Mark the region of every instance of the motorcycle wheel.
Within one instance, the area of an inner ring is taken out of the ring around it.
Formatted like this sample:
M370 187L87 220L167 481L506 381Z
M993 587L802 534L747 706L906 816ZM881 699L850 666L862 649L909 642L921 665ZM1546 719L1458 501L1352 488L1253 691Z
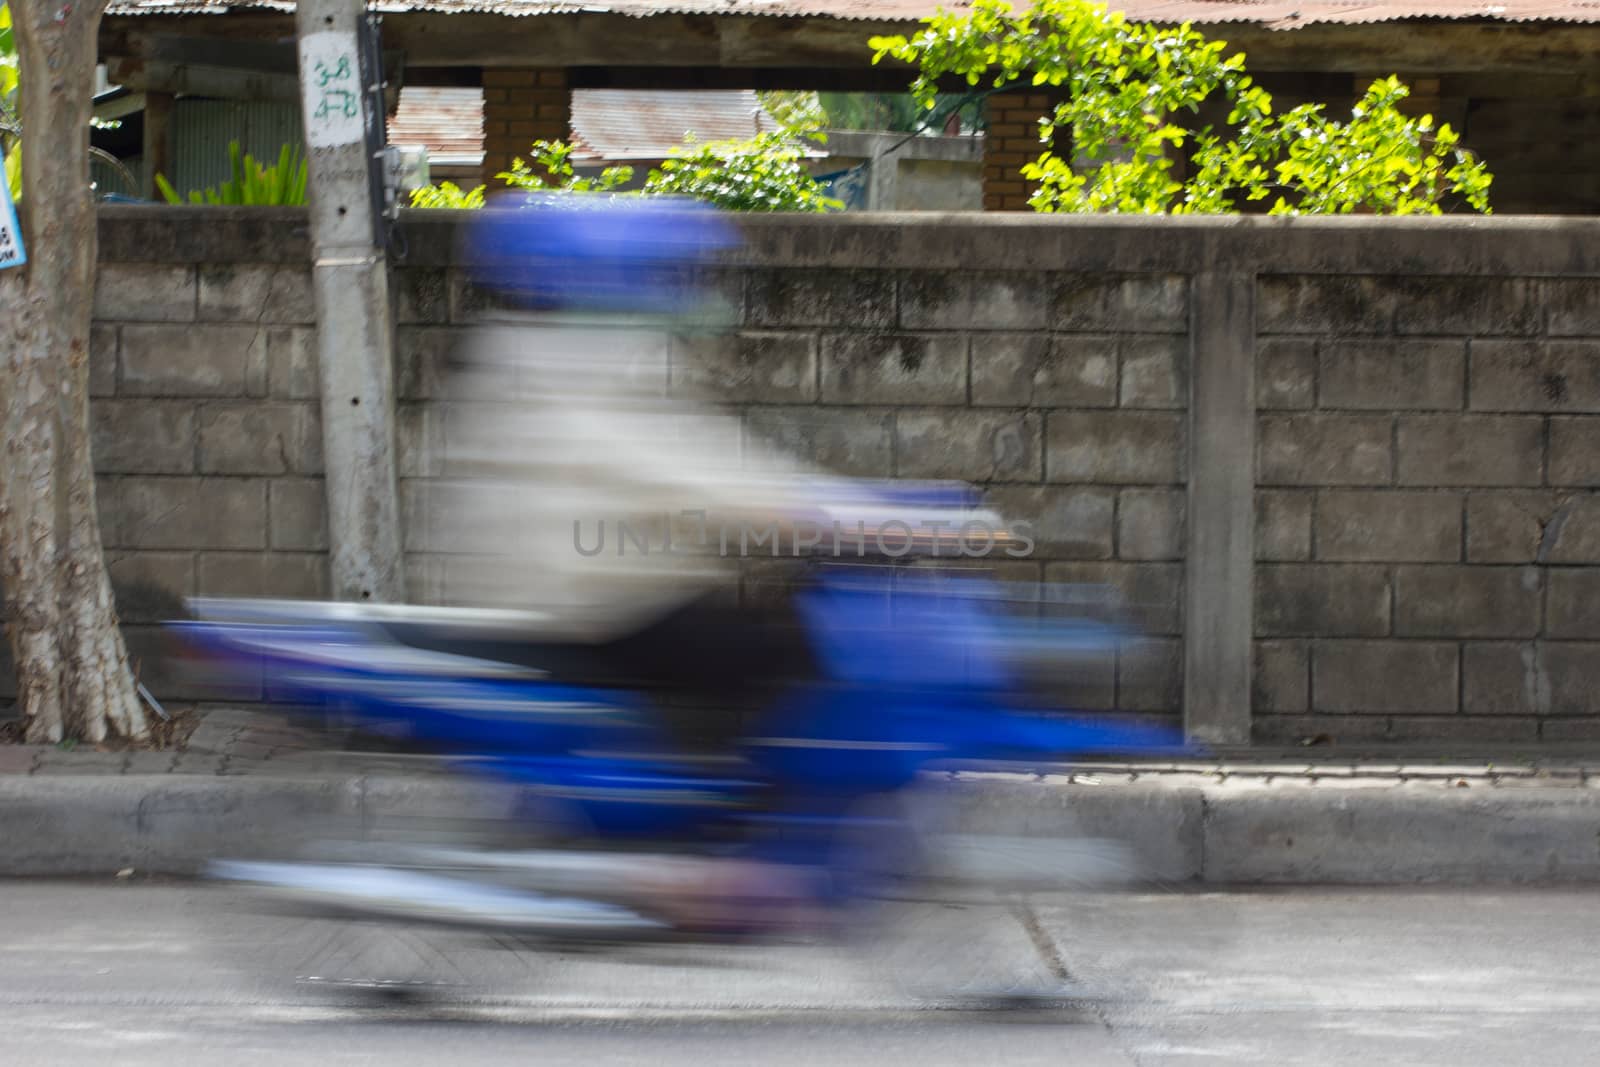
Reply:
M505 934L493 935L431 927L336 917L285 917L279 938L264 958L266 980L312 993L361 997L381 1001L513 997L527 992L539 970L540 946Z

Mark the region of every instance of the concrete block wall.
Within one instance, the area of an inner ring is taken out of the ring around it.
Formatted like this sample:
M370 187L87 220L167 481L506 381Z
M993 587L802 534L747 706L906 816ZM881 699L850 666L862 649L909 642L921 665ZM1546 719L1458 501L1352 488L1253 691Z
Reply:
M92 356L91 415L102 536L132 656L153 666L152 684L160 687L161 638L153 624L172 617L186 595L266 595L320 597L327 595L326 536L323 527L321 438L309 267L278 262L145 264L112 262L102 265L96 295Z
M1011 580L1108 582L1126 592L1153 640L1079 685L1083 705L1185 715L1190 730L1214 739L1576 743L1600 735L1600 495L1600 222L1572 219L1176 220L923 215L742 219L747 242L714 276L738 317L731 333L674 339L674 377L721 394L734 438L775 437L810 458L855 475L973 479L1005 514L1033 520L1040 534L1035 558L1005 563ZM108 552L132 636L189 591L316 595L327 587L304 213L290 210L104 209L93 401ZM445 364L483 302L465 284L454 253L456 215L412 212L395 278L401 471L408 500L427 488L451 408ZM408 561L414 598L443 596L448 567L411 524ZM767 560L749 560L742 590L752 598L781 577Z
M293 209L259 209L218 215L186 212L164 217L156 210L134 210L123 225L103 223L91 350L91 417L102 537L131 656L153 691L171 700L188 695L167 670L168 646L156 624L179 614L183 597L193 595L327 596L328 584L313 303L304 211ZM10 697L14 684L7 647L0 643L0 702ZM259 685L246 685L238 694L243 700L259 696Z
M1600 615L1593 605L1600 551L1600 513L1592 492L1600 473L1600 280L1574 278L1274 275L1258 280L1258 455L1255 713L1257 734L1271 739L1326 732L1348 737L1418 740L1446 728L1454 735L1489 740L1592 740L1599 737Z

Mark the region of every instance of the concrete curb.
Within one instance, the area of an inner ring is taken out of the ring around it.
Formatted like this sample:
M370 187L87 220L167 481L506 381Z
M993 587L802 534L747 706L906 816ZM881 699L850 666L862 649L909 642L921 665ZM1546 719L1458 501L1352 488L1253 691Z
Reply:
M1258 884L1355 884L1600 882L1600 790L1574 785L1473 791L1399 784L1270 788L1161 782L1085 785L1064 777L996 774L966 777L947 786L956 821L964 831L1002 830L1045 839L1075 834L1129 842L1151 878L1173 883ZM352 833L372 840L422 824L500 817L514 795L447 778L362 776L326 778L152 776L20 778L0 782L0 876L94 876L131 868L145 872L190 876L214 856L274 855L321 833Z

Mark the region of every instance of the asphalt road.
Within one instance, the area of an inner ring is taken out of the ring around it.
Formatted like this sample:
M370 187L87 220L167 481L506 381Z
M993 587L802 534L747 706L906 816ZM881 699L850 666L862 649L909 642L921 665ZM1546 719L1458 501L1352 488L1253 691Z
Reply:
M78 1065L433 1064L733 1065L1005 1063L1161 1067L1231 1064L1592 1065L1600 1048L1600 895L1590 891L1335 891L1156 893L1034 901L1035 935L1020 920L997 913L989 924L964 915L944 925L948 939L985 947L1024 971L1043 975L1063 964L1085 998L1069 1006L1003 1012L928 1006L887 981L876 948L849 953L809 948L658 953L634 959L528 954L432 937L348 936L348 929L262 914L241 897L190 885L0 882L0 1064ZM332 943L325 968L370 969L462 983L443 998L399 1005L291 981L312 948Z

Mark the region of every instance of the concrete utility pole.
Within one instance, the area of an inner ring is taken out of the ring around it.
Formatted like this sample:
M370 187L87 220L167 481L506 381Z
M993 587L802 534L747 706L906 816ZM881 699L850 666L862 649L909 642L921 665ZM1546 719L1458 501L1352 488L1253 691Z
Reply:
M404 600L403 567L399 525L391 351L393 339L384 251L377 237L369 124L374 100L362 78L381 79L381 70L362 71L359 34L364 16L363 0L300 0L296 9L301 94L307 150L321 390L332 589L337 599L393 601Z
M1202 270L1190 280L1192 380L1189 405L1184 702L1185 731L1190 740L1213 745L1247 745L1251 739L1255 499L1255 275L1244 271Z

